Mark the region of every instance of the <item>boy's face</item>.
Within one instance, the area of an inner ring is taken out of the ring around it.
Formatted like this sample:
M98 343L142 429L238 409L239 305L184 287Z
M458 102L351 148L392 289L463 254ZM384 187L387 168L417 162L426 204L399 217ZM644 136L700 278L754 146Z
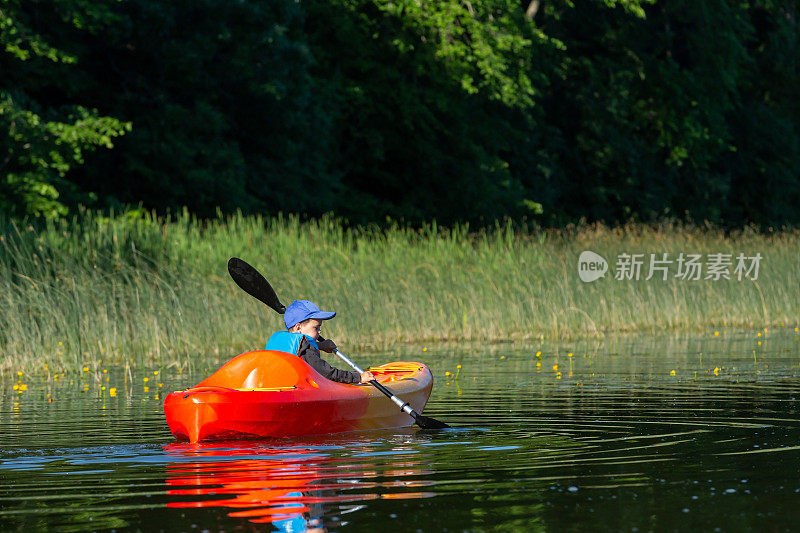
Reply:
M302 333L309 336L317 341L321 331L322 321L318 319L310 319L302 323L297 324L294 329L298 332Z

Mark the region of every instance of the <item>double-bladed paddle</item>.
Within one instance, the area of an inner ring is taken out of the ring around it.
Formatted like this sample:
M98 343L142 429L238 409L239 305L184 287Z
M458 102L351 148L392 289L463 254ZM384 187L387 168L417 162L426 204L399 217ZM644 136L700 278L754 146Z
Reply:
M239 258L233 257L228 261L228 271L235 283L246 292L280 314L284 314L286 307L281 304L274 290L264 277L253 267ZM413 419L418 426L424 429L443 429L451 427L440 421L420 414L413 410L409 404L396 396L391 390L374 379L368 382L388 397ZM337 349L334 353L359 373L363 374L363 370L345 355ZM324 340L321 336L318 340Z

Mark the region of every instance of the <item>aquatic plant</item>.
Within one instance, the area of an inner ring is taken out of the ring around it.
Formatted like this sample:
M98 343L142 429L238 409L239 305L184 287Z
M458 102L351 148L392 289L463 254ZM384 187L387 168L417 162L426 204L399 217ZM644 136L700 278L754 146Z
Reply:
M202 222L185 213L161 219L148 212L134 211L107 216L85 211L68 220L35 223L0 222L0 350L3 370L51 364L54 371L91 365L102 359L111 364L172 363L191 367L194 356L210 354L225 358L243 351L262 347L269 334L282 326L280 317L239 290L229 279L225 266L231 255L243 258L263 271L285 302L305 297L339 313L322 333L354 348L378 349L402 342L569 339L625 331L684 331L713 326L748 327L798 323L800 307L795 287L800 276L800 231L786 230L764 234L749 228L733 233L706 227L629 225L612 229L601 225L571 226L561 230L524 231L505 226L474 232L467 225L446 229L433 224L416 231L396 225L388 229L350 228L332 217L304 222L295 217L230 216ZM762 255L758 278L684 280L674 275L649 279L613 279L614 258L638 253L648 254L726 254ZM607 259L611 268L604 278L585 284L577 274L578 256L588 249Z

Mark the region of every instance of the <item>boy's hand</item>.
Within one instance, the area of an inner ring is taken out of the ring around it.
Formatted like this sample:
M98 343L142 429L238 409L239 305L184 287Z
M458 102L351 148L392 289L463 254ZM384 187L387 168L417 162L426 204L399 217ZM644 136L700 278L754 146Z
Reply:
M366 383L374 379L375 379L373 374L368 371L366 371L361 374L361 379L360 383Z
M318 342L319 349L329 353L334 353L337 348L336 344L330 339L325 339L324 341Z

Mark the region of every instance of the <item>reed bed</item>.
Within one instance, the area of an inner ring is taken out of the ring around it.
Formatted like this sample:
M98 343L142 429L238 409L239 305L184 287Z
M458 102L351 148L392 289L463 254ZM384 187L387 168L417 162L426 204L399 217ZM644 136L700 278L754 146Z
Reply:
M225 357L262 346L269 334L282 326L281 317L237 288L227 275L227 259L237 255L257 267L274 286L285 305L295 299L309 299L339 314L322 331L350 350L437 341L509 341L574 339L631 331L685 331L725 325L744 328L797 323L799 315L800 232L794 230L760 233L749 228L730 234L712 228L669 225L573 226L560 230L521 231L509 225L473 232L466 226L447 229L432 225L419 230L397 227L349 229L333 218L304 222L292 217L229 216L201 222L186 214L165 218L133 211L109 216L84 211L70 219L36 224L8 221L0 223L0 348L3 372L48 364L50 369L78 367L103 360L107 364L187 364L200 355L216 354ZM658 276L645 281L650 253L668 253L673 260L681 253L762 255L758 278L689 281L675 277L675 265L667 281ZM611 271L603 279L587 284L578 277L578 256L587 249L606 257L612 270L619 254L646 253L641 280L615 280Z

